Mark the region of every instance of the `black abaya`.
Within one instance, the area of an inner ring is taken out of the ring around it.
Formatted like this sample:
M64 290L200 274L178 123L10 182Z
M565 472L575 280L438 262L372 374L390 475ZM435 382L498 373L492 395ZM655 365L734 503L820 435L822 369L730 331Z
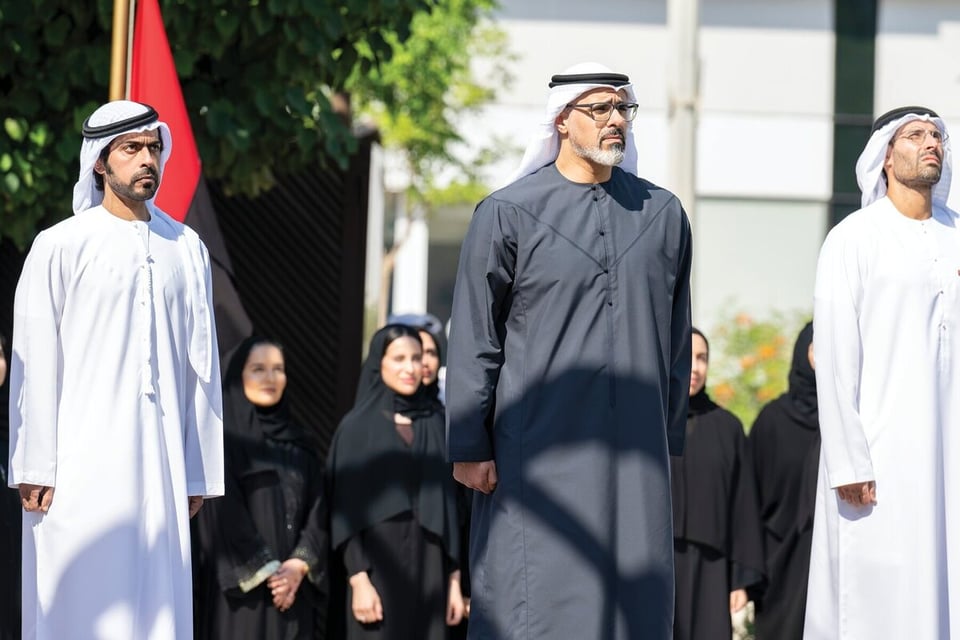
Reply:
M390 324L374 336L361 376L356 406L342 421L332 441L328 462L328 475L331 485L331 531L333 545L343 559L346 573L342 584L335 587L345 589L345 638L389 640L443 640L446 635L445 615L449 574L453 571L458 553L457 514L451 468L444 458L444 421L442 405L422 390L414 396L399 396L384 385L379 373L381 359L390 339ZM346 578L365 570L381 599L384 620L375 624L359 624L352 614L352 596ZM394 416L398 413L412 419L413 440L408 445L398 433Z
M729 603L731 592L762 581L763 563L761 530L750 455L740 421L732 414L711 401L704 390L690 399L690 412L687 424L686 445L683 456L671 458L671 481L673 501L676 596L674 634L675 640L712 640L731 636L731 622Z
M21 636L21 604L20 599L21 573L21 527L22 509L18 490L7 487L8 443L9 443L8 410L9 386L5 379L0 386L0 514L0 640L18 640Z
M806 354L812 339L812 324L808 324L800 334L795 347L788 392L768 404L759 414L750 433L750 438L764 529L767 584L756 600L756 619L755 632L757 640L801 640L803 629L820 445L815 376Z
M249 353L259 340L249 338L236 349L225 374L224 391L226 487L225 496L206 503L195 519L195 627L197 640L311 640L314 636L316 609L326 590L328 536L323 491L323 468L319 459L308 449L303 431L289 422L285 400L268 410L253 407L244 397L240 375ZM290 558L301 558L310 569L299 588L293 606L283 613L274 606L263 568L273 561L281 563ZM240 583L250 589L245 593Z

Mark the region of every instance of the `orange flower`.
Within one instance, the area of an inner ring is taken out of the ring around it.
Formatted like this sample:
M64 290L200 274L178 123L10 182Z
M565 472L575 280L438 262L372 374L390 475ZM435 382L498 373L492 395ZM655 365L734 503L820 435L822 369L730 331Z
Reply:
M726 403L733 399L735 392L734 388L728 383L724 382L717 385L713 388L713 394L720 403Z
M777 352L776 348L773 345L765 344L760 346L758 350L758 354L760 359L767 360L775 357Z
M741 368L745 370L750 368L757 363L757 357L751 354L743 356L740 360L740 364Z
M752 323L752 319L749 314L742 312L735 316L735 323L739 326L744 328L749 327Z
M756 391L756 396L757 400L764 403L774 398L776 394L774 390L769 387L762 387Z

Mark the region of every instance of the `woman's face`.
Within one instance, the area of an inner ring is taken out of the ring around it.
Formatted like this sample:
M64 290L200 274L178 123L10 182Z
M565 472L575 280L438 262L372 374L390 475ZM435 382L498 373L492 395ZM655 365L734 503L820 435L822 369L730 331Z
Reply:
M704 387L707 375L709 354L705 340L699 334L692 334L692 364L689 393L691 397L700 392Z
M434 339L430 333L425 331L419 331L423 349L422 356L422 383L426 386L434 383L437 379L440 362L438 348Z
M412 395L417 391L423 376L422 353L421 343L413 337L407 336L401 336L390 343L387 347L381 362L380 372L384 384L393 391L401 395Z
M242 372L242 380L245 397L253 404L260 407L271 407L275 405L281 400L286 386L287 380L283 353L277 346L270 344L258 344L250 351Z

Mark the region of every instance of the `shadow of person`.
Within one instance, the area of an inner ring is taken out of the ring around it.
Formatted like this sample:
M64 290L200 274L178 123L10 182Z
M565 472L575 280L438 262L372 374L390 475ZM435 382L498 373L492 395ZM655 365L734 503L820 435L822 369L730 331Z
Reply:
M75 640L166 640L183 637L182 629L192 629L189 615L192 610L190 580L189 549L179 550L179 543L162 534L148 541L141 528L130 521L105 530L74 552L66 565L58 570L46 558L24 553L25 593L39 572L39 592L41 603L34 616L25 616L23 622L23 638L61 638ZM44 516L25 514L24 519L29 524ZM28 536L27 547L33 543Z
M474 493L469 556L473 598L469 625L482 630L482 637L491 639L529 637L580 637L601 640L616 638L667 638L672 633L673 553L665 408L661 393L655 384L597 369L572 369L555 378L532 385L519 401L499 409L495 433L498 487L491 495ZM379 470L410 463L404 455L378 457L369 467ZM379 473L365 481L380 482L377 491L384 496L399 489L388 482L389 473ZM356 481L370 470L346 469L340 482ZM354 504L351 517L362 523L367 505ZM495 589L488 580L491 569L498 573ZM575 628L556 626L572 618L577 621ZM645 406L645 414L633 413L632 407ZM410 589L421 588L411 577ZM602 397L600 404L585 399ZM333 584L345 582L342 575Z
M499 484L491 495L475 494L472 517L470 558L474 596L470 624L482 628L486 638L513 638L524 628L531 637L560 637L572 629L559 626L576 620L576 637L606 638L667 638L672 631L673 561L665 403L657 385L601 368L572 368L555 377L532 384L518 401L499 409L493 434ZM487 582L490 570L498 572L495 585Z

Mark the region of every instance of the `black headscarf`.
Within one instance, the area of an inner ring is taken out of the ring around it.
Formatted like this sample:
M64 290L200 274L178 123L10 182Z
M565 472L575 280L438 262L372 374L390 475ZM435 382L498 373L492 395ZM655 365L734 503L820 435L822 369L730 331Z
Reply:
M699 392L689 398L688 411L688 417L698 416L718 408L718 405L712 401L707 392L706 377L705 375L703 386ZM694 326L691 331L693 335L700 336L705 342L709 357L709 343L705 335Z
M224 429L227 434L255 440L269 439L277 441L293 442L306 446L306 435L303 429L291 421L289 407L286 394L273 407L262 407L252 404L246 397L243 387L242 373L250 353L254 347L261 345L272 345L283 351L282 347L274 341L258 336L250 336L240 343L228 357L228 363L223 378Z
M440 536L448 554L454 558L458 552L458 536L453 484L450 465L445 460L445 430L443 409L421 388L411 396L400 395L385 385L380 374L381 362L389 344L404 336L420 341L417 329L406 325L392 324L381 328L372 338L367 358L362 367L356 405L343 419L334 435L327 463L331 500L331 532L334 549L361 531L402 513L413 511L421 527ZM412 419L414 437L409 448L397 433L394 416L398 413Z
M818 407L815 372L809 361L808 353L809 347L813 340L813 325L812 321L804 326L799 335L795 344L791 368L788 379L789 385L787 394L789 401L785 406L786 411L798 422L812 429L818 429Z
M438 334L433 331L427 326L415 326L420 331L428 333L433 339L435 343L439 362L442 367L445 341L443 339L443 335L442 331ZM425 396L442 407L439 397L440 390L439 385L439 377L435 377L431 383L423 386L423 392Z

